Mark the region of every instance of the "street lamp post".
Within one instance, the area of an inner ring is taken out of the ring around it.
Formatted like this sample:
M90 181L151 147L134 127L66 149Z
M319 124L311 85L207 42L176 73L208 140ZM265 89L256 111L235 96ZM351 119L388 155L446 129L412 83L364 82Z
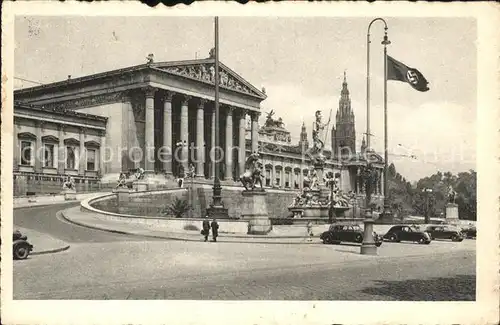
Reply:
M428 224L430 223L429 208L429 196L432 195L433 190L430 188L425 188L421 190L424 193L425 197L425 223Z
M220 146L219 131L220 125L219 117L220 119L219 96L219 28L218 23L219 17L215 17L214 22L215 46L214 50L215 70L214 76L215 94L214 98L215 114L215 139L214 166L215 172L214 176L213 199L211 206L207 210L211 217L216 218L228 218L227 210L224 206L222 200L221 191L219 163L220 159Z
M369 23L367 34L367 131L366 129L367 137L367 149L370 149L370 85L370 30L373 23L377 21L383 22L384 26L384 37L381 43L384 47L384 179L383 177L384 185L384 214L390 214L389 207L387 198L388 192L388 150L387 105L387 45L391 44L387 36L388 27L386 21L381 18L375 18Z
M364 255L377 255L377 248L373 234L373 227L374 223L373 214L370 204L374 185L377 180L377 176L376 171L370 163L362 169L361 177L365 186L365 211L364 230L363 241L361 246L360 253Z

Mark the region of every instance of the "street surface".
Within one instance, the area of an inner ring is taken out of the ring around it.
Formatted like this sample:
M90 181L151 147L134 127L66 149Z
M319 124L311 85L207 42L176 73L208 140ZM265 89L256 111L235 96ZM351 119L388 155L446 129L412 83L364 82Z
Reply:
M71 248L65 252L31 257L24 261L14 261L14 299L150 299L291 300L475 300L475 240L465 240L460 243L434 241L429 245L394 243L383 243L377 257L359 255L359 246L311 244L312 245L191 242L143 239L131 236L102 232L68 224L55 217L56 212L70 205L15 210L14 221L16 225L45 232L71 243Z

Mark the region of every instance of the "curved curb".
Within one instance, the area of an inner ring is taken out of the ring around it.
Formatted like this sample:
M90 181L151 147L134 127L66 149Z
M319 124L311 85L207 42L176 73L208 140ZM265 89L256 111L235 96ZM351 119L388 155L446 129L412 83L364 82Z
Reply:
M68 245L63 247L55 249L42 251L38 251L30 253L30 255L34 255L33 256L37 255L41 255L55 253L62 252L68 250L70 247L70 245Z
M76 221L69 218L66 214L67 214L66 210L58 212L64 220L68 222L73 224L91 229L113 233L128 235L139 237L151 238L173 240L177 241L198 242L203 242L203 238L197 239L183 238L177 237L156 235L140 234L124 231L112 229L99 227L85 223ZM304 245L315 245L313 244L324 245L320 242L290 242L282 241L284 242L268 241L255 241L250 240L246 241L218 241L218 243L239 243L246 244L250 243L255 244L281 244Z

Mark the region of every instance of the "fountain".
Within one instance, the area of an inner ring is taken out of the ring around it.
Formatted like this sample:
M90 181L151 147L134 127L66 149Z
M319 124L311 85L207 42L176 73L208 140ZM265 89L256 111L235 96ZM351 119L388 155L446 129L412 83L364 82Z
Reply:
M323 153L324 143L320 138L320 134L325 128L329 122L325 124L321 122L321 111L316 111L315 115L316 119L313 131L313 146L308 153L314 165L309 169L308 174L304 179L302 192L296 197L288 209L293 214L293 218L300 222L304 222L324 220L332 221L330 215L330 208L335 218L343 218L346 211L353 207L348 202L353 199L353 195L349 196L343 193L338 187L340 176L339 172L334 175L331 171L324 178L324 168L326 159Z

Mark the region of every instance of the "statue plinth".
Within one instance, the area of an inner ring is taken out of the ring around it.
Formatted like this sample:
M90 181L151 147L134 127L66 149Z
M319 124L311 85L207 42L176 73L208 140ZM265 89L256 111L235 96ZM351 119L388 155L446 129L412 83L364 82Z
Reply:
M446 204L446 220L455 220L459 219L458 212L458 205L450 202Z
M63 188L62 194L64 195L64 199L67 201L71 201L76 200L76 190L74 189L65 188L64 190Z
M266 199L267 193L263 190L246 190L242 192L243 202L241 211L241 215L242 219L249 219L248 234L265 235L271 231L272 227L271 222L269 218Z
M210 218L221 219L230 219L228 212L228 209L226 208L222 205L217 205L217 206L212 204L208 207L206 212Z
M128 205L130 201L130 189L129 189L126 187L119 187L114 190L113 189L113 193L116 193L117 203L119 208L121 207L128 206Z

